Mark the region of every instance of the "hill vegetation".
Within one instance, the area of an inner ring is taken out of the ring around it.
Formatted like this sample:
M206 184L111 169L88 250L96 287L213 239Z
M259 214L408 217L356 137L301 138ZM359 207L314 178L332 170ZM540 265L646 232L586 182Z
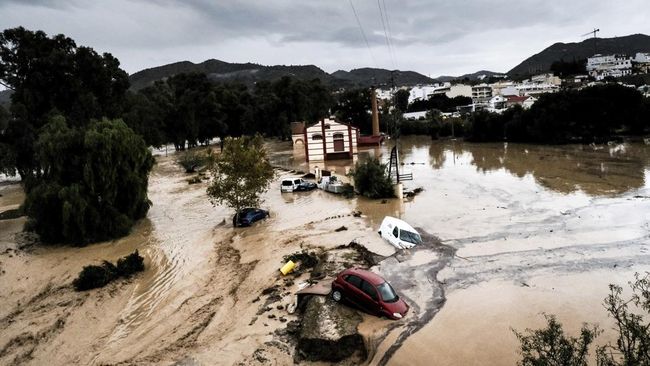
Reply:
M582 60L592 56L596 53L604 54L624 54L633 55L639 52L650 52L650 36L642 34L635 34L627 36L608 38L596 38L596 52L594 46L594 38L585 39L584 41L575 43L556 43L536 54L531 56L523 61L508 72L508 76L515 78L529 76L527 75L550 72L552 63L561 60L568 61L578 60Z

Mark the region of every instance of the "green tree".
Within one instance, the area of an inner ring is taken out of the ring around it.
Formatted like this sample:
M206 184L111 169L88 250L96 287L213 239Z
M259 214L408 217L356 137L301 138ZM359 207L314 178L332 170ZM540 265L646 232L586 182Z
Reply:
M43 170L34 147L40 130L49 120L52 114L62 114L70 126L78 127L87 125L91 119L99 119L103 117L116 118L121 114L125 93L129 86L128 75L119 68L119 61L108 53L100 55L90 48L77 46L73 40L63 35L57 35L50 38L42 31L32 31L19 27L5 30L0 35L0 84L14 91L11 97L11 112L13 116L4 132L6 147L14 158L12 170L19 173L26 184L26 189L30 188L29 180L39 178Z
M68 126L64 116L55 116L43 129L35 146L38 158L43 170L42 177L27 195L23 208L29 217L26 228L39 234L43 242L53 243L62 242L83 245L126 235L135 221L145 216L150 206L147 196L148 175L153 165L153 158L143 140L120 120L105 120L93 122L86 128Z
M362 195L372 199L381 198L389 198L394 197L394 193L392 181L387 172L387 165L380 162L377 158L372 157L362 162L356 162L354 169L349 173L353 178L356 191Z
M408 102L410 94L408 89L399 89L395 94L396 107L401 113L405 113L407 111L408 107Z
M522 359L518 363L518 365L527 366L588 366L588 354L589 346L601 331L595 326L591 327L585 324L582 326L579 337L570 337L565 334L562 326L553 315L549 315L543 314L547 322L547 327L543 329L532 330L527 328L524 334L513 330L520 343Z
M370 133L372 129L371 122L371 91L367 88L363 88L361 89L357 89L347 90L339 95L338 101L334 109L337 118L345 123L351 123L352 125L361 129L362 133Z
M266 191L270 182L274 176L274 172L269 160L260 134L253 137L245 136L234 138L226 138L222 152L216 156L212 165L212 180L207 190L208 195L213 204L224 204L235 210L237 216L243 208L259 206L262 201L261 194Z
M632 292L629 298L624 298L622 287L615 285L610 285L610 294L605 298L604 305L609 316L613 318L615 324L613 329L616 335L616 341L596 348L596 361L599 366L625 366L650 365L650 322L647 317L650 313L650 274L640 275L636 273L634 281L629 283ZM545 315L548 323L547 328L535 330L527 329L525 333L519 333L513 330L520 342L520 351L522 358L519 365L587 365L588 348L593 341L602 331L595 326L583 325L578 338L567 336L564 332L561 325L554 316Z
M158 104L144 93L138 93L128 92L126 98L123 119L128 126L143 138L148 146L160 147L168 141L165 132L165 127L166 115L164 106Z

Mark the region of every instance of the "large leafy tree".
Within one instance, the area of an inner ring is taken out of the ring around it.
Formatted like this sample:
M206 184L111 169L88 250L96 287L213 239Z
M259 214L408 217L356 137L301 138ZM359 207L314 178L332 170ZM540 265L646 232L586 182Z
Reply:
M105 120L93 122L86 128L69 126L63 116L56 116L44 127L34 147L42 169L42 177L28 194L24 206L25 211L29 217L27 228L38 233L44 242L66 242L80 245L126 235L135 221L145 216L150 204L147 195L148 175L153 165L153 159L143 139L129 128L120 120Z
M14 157L12 173L17 171L26 182L39 178L43 170L35 150L35 145L39 131L49 120L52 114L64 115L68 125L78 127L87 125L91 119L98 119L104 117L114 118L119 116L121 112L125 93L129 86L128 75L119 68L119 61L108 53L99 56L92 48L77 46L73 40L63 35L49 37L42 31L31 31L21 27L4 30L0 35L0 83L13 91L11 98L11 111L13 116L3 134L10 154Z
M346 123L350 123L355 126L360 128L363 133L368 133L372 131L371 120L371 91L367 88L355 89L345 91L339 95L337 104L334 108L335 113L340 120Z
M247 136L225 139L222 153L216 156L212 169L212 180L207 192L213 204L224 204L233 209L237 216L244 207L257 207L261 202L261 194L266 191L270 182L275 175L265 150L262 137L257 135L253 137Z

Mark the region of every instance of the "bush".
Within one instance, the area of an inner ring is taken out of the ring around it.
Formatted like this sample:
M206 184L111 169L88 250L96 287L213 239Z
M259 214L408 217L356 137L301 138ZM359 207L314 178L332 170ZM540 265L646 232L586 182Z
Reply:
M84 266L78 276L72 283L77 291L83 291L91 289L103 287L112 281L122 277L127 278L137 272L144 271L144 259L137 251L117 260L117 266L107 261L103 261L102 266L94 265Z
M610 294L605 298L604 305L608 313L615 321L614 331L617 336L616 342L597 347L596 352L596 364L602 366L650 365L650 322L647 317L650 313L650 274L646 273L643 277L635 273L635 281L629 283L632 290L631 298L623 298L621 286L610 285ZM584 324L578 338L570 337L565 335L561 325L553 316L545 316L549 325L545 329L537 330L526 329L526 335L513 330L520 342L520 351L523 359L517 364L524 365L587 365L588 348L593 341L601 332L596 326L590 327Z
M83 291L95 288L103 287L112 281L117 278L117 269L113 264L105 260L101 266L93 265L85 266L77 277L72 283L77 291Z
M588 366L588 348L591 343L600 332L596 326L590 327L586 324L582 326L580 337L577 338L566 336L560 323L556 320L555 316L543 314L547 321L547 328L535 330L526 329L525 334L512 330L520 342L522 359L517 365L528 366L535 366L539 365L552 366Z
M128 277L137 272L144 271L144 257L140 256L137 250L126 257L120 258L117 262L117 270L120 276L124 277Z
M387 172L387 165L382 163L376 158L370 158L363 162L356 162L354 170L349 174L353 177L355 188L360 194L369 198L377 199L378 198L390 198L394 197L394 193L392 181Z
M207 160L205 155L195 151L187 151L180 156L176 162L184 168L186 173L194 173L200 166L205 165Z

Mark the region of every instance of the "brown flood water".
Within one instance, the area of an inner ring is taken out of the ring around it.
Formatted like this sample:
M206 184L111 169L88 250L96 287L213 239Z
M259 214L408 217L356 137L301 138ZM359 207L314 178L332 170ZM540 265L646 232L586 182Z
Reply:
M320 191L280 195L279 180L290 173L281 172L265 196L271 218L248 229L233 230L229 225L230 211L207 202L204 184L190 186L172 158L160 156L150 179L149 197L154 204L147 217L126 238L83 248L39 248L0 255L0 311L0 364L14 360L54 364L167 363L185 360L190 364L248 364L257 347L276 338L272 332L285 326L280 321L257 320L260 303L254 302L263 289L276 283L282 256L305 247L332 247L355 239L376 253L390 257L375 269L390 280L412 306L413 312L401 322L390 322L365 315L362 330L369 339L373 364L515 364L517 343L510 329L542 326L541 312L557 314L568 330L577 330L582 321L596 322L608 329L607 316L600 305L610 283L626 284L637 271L650 270L649 244L650 188L646 179L650 163L650 149L643 145L587 146L543 146L508 144L474 144L409 137L400 139L402 169L413 173L414 180L405 183L407 188L423 187L424 191L413 199L383 203L360 198L349 200ZM70 282L82 266L105 259L114 260L137 248L146 258L147 271L125 285L80 295L57 286ZM392 247L378 238L376 230L385 215L400 217L422 231L442 239L444 247L426 247L396 256ZM275 165L308 171L316 166L344 174L350 170L351 161L304 164L304 149L285 143L268 144ZM0 252L19 246L16 235L25 219L0 221ZM0 211L17 207L24 198L15 184L0 185ZM372 155L387 159L393 141L383 147L361 151L359 159ZM281 364L292 362L290 356L280 351L266 356ZM20 337L25 331L45 335L34 345ZM364 212L362 219L348 216L354 209ZM294 319L285 313L273 310L279 316ZM333 232L343 224L348 231Z
M418 325L388 360L384 354L398 339L399 330L393 332L379 345L371 364L420 364L424 362L443 365L515 364L517 360L517 342L511 330L543 326L542 313L556 314L568 330L575 333L583 322L599 323L606 331L597 342L603 343L611 339L609 318L601 305L611 282L625 286L635 273L650 270L650 187L647 180L650 164L650 148L640 144L629 144L590 146L545 146L518 144L475 144L453 141L431 141L427 138L407 137L400 140L402 168L414 174L414 180L404 184L408 188L424 187L420 195L404 203L392 201L387 204L358 199L355 206L366 214L370 226L377 227L385 214L397 216L428 233L443 238L443 243L456 249L455 257L436 277L443 285L445 304L427 325ZM428 253L416 252L403 271L415 276L426 276L427 272L414 270L427 260ZM407 281L402 291L413 304L432 295L423 291L411 292L415 281ZM301 159L301 151L278 153L280 160L289 165ZM386 262L379 268L385 276L399 284L400 280ZM387 146L367 152L387 160L392 141ZM332 170L345 173L346 168L336 163ZM431 267L440 257L430 253Z

